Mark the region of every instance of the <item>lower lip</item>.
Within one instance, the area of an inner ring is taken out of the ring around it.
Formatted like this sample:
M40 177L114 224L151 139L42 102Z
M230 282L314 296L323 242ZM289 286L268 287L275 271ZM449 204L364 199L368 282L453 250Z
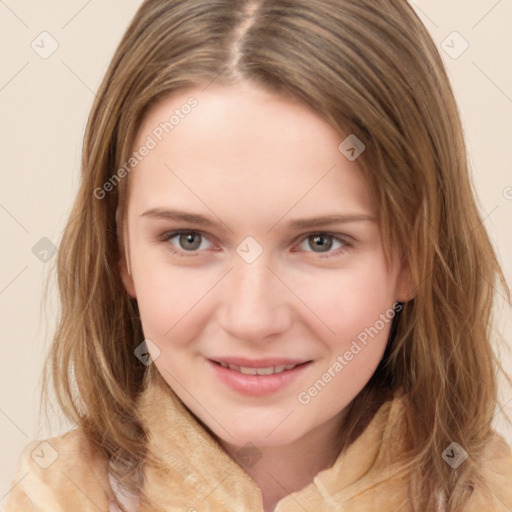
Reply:
M211 368L212 367L219 379L233 390L245 395L257 397L269 395L278 391L289 385L292 381L300 376L311 363L310 362L297 366L290 370L286 370L278 374L266 375L247 375L229 368L226 368L210 360L206 360Z

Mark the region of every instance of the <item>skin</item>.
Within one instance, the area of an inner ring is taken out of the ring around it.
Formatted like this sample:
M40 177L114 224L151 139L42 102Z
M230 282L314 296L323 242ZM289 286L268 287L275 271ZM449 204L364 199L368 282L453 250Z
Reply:
M307 391L350 347L353 340L397 302L409 300L410 281L408 272L397 261L387 270L375 209L356 161L350 162L337 148L344 138L307 106L273 95L245 82L229 87L215 85L183 91L163 99L150 110L141 126L133 149L139 148L156 127L193 95L199 103L130 173L122 275L127 292L138 301L145 336L159 348L159 354L149 346L155 365L183 402L207 426L232 458L248 442L256 445L262 457L255 465L244 468L261 489L264 511L272 511L280 498L310 483L319 471L332 466L338 455L334 449L337 427L346 407L366 384L383 355L392 322L388 322L307 405L299 402L298 394ZM254 358L285 357L313 360L296 379L278 391L263 397L244 396L223 384L206 360L224 355ZM329 214L363 214L375 219L298 229L288 228L289 220ZM156 208L187 210L209 216L217 225L208 227L189 222L142 216L145 211ZM253 237L264 252L249 264L235 250L247 236ZM191 244L178 235L163 241L160 236L176 229L196 230L206 235L196 234L197 248L187 251ZM344 241L329 236L318 243L313 236L321 232L343 237ZM331 248L323 252L322 241Z

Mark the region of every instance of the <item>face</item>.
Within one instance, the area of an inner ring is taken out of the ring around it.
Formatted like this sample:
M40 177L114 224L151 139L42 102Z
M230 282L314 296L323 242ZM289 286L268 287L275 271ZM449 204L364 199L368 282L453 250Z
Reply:
M221 440L234 445L276 446L295 442L339 418L344 409L366 384L383 355L391 325L393 303L405 300L406 278L398 263L387 269L374 205L356 160L351 162L337 149L344 138L307 107L246 84L229 87L212 85L204 90L192 89L168 96L150 110L140 128L134 148L141 158L131 172L124 241L123 280L130 295L136 298L149 351L159 371L181 400ZM171 132L165 124L178 109Z

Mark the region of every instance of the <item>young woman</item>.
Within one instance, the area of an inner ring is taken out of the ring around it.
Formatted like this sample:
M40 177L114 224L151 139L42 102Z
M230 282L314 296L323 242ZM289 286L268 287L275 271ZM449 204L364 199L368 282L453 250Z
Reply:
M6 510L201 511L504 511L512 509L512 458L506 442L490 428L497 402L495 370L501 368L490 346L489 331L495 285L508 290L475 203L456 104L437 49L411 7L403 0L283 0L251 1L147 0L142 4L116 52L93 106L84 141L81 186L59 250L58 268L62 315L45 371L45 393L52 380L61 409L77 426L64 435L32 442L22 454Z

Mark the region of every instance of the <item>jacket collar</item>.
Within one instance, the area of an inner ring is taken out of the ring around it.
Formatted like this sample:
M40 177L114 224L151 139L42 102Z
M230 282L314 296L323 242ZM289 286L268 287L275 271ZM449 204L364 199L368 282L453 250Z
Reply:
M145 389L139 398L138 413L148 433L148 451L160 460L159 464L146 463L144 473L144 483L139 500L140 512L181 510L193 512L197 511L242 510L263 511L261 493L257 485L239 464L228 455L217 441L202 424L184 405L156 369L149 372ZM404 438L400 435L404 404L402 396L397 396L390 401L384 402L360 436L340 454L332 467L318 473L313 482L297 492L283 498L275 508L275 512L297 511L297 501L314 505L317 510L326 510L384 479L392 476L393 453Z

